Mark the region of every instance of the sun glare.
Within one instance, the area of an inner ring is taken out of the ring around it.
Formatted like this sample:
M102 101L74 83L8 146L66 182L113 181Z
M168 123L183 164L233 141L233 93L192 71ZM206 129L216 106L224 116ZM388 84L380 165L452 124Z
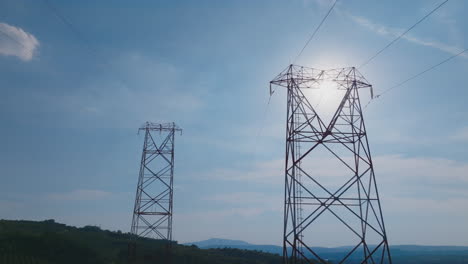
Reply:
M338 88L338 84L330 80L324 80L315 85L310 89L303 89L303 92L307 99L311 103L315 110L323 121L328 122L332 118L344 95L345 91Z

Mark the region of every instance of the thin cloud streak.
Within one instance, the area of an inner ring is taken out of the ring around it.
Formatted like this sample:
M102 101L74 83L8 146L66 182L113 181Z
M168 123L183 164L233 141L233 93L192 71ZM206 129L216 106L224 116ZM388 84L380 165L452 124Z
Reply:
M99 190L84 189L80 189L78 190L74 190L69 192L59 193L53 193L49 194L44 197L48 200L55 201L86 201L102 199L107 198L111 196L111 193L105 191Z
M351 14L347 12L342 12L347 16L354 22L360 26L365 28L379 35L386 37L396 37L400 35L404 30L402 29L389 27L381 25L361 16L356 16ZM423 46L434 48L447 53L454 55L460 52L463 48L444 43L438 41L430 40L425 40L408 33L401 38L404 39L412 43ZM462 53L461 57L468 58L468 55Z
M424 181L423 188L427 190L429 195L435 188L440 190L440 185L444 184L452 186L468 186L468 163L458 162L450 159L430 157L407 157L400 155L383 155L373 157L376 173L377 181L387 186L407 186L415 181ZM272 160L270 161L258 162L247 168L229 169L217 169L207 174L209 179L213 180L262 183L272 185L280 185L284 184L284 160ZM323 184L327 186L340 186L343 182L346 171L331 159L325 158L316 158L303 165L304 170L311 173ZM458 197L456 192L450 193L445 193L445 198L454 197ZM349 156L342 159L349 160L353 157ZM397 194L395 190L391 191L395 193L389 195Z
M234 192L230 193L224 193L208 196L201 199L208 202L213 202L223 204L230 207L234 206L236 208L261 208L266 211L271 211L282 212L282 201L283 197L280 195L272 194L269 192Z
M466 142L468 142L468 126L466 127L464 127L455 132L455 134L451 136L451 139L455 141Z

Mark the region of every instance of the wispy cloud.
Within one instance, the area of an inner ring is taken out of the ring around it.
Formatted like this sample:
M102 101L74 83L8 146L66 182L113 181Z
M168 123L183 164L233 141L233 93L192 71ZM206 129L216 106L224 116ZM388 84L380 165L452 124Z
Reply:
M177 215L181 218L194 218L201 222L205 222L210 220L223 221L220 219L231 217L243 217L250 218L261 214L266 211L265 208L258 207L246 208L237 208L233 207L231 208L216 210L203 211L191 213L182 213Z
M270 161L265 161L256 163L251 165L244 168L219 168L205 174L210 179L216 180L237 181L245 181L266 183L273 184L279 184L284 182L283 178L283 170L284 162L281 160L272 160Z
M374 157L374 165L376 169L376 173L377 181L388 186L405 186L405 190L413 188L417 192L425 191L425 195L430 196L436 194L441 198L459 197L459 188L468 187L468 163L460 162L451 159L430 157L406 157L402 155L385 155ZM254 163L251 167L234 169L217 169L212 172L207 174L211 179L215 180L260 183L278 185L284 184L284 160L272 160L265 162ZM325 186L332 188L340 186L351 176L350 172L339 162L334 159L326 157L318 157L302 163L303 169ZM214 198L220 199L231 200L242 199L242 194L237 194L238 197L234 196L223 196ZM402 188L390 189L389 195L397 195ZM349 156L341 158L346 161L350 161L353 157Z
M456 12L457 13L460 6L455 3L450 3L452 4L447 5L440 9L436 12L431 15L432 20L439 24L443 28L448 40L458 43L464 43L464 38L463 34L462 29L458 24ZM428 2L427 4L420 8L420 13L426 13L430 12L433 7L433 3Z
M262 223L262 228L256 228L255 232L255 236L251 236L252 228L258 227L260 216L266 212L265 208L261 207L249 207L239 208L232 207L228 208L215 210L201 210L194 212L179 213L175 212L174 217L175 224L179 227L174 230L176 238L183 237L182 242L187 242L216 237L224 237L232 239L239 239L248 241L259 244L273 244L280 243L281 231L282 218L280 212L273 212L276 216L268 221Z
M387 217L389 226L393 227L390 233L393 237L398 238L398 243L421 243L417 240L412 241L412 235L419 235L421 231L419 221L428 215L433 216L424 220L424 225L438 231L440 230L439 222L442 216L461 220L453 222L453 226L446 230L452 231L463 226L461 222L468 217L467 213L468 196L465 191L468 186L468 163L443 158L427 157L408 157L401 155L383 155L374 157L374 164L384 212ZM193 232L188 236L198 237L202 236L249 237L249 233L243 233L235 228L236 232L226 229L221 222L240 226L245 222L255 222L267 214L272 216L271 230L277 230L271 236L273 242L275 234L280 236L281 216L283 208L283 194L277 190L273 191L259 192L247 191L219 193L201 198L205 203L222 207L216 210L186 213L177 216L178 221L187 225L197 223L196 231L186 228L185 232ZM258 182L280 185L284 184L283 168L284 164L281 159L256 164L249 168L226 170L215 176L222 180L243 182L253 185ZM338 172L343 171L331 166L334 162L320 157L315 161L303 166L309 170L326 176L319 178L329 184L343 183L343 178ZM404 217L418 220L410 223L410 230L397 224ZM321 230L330 230L337 227L325 222L319 222ZM456 234L451 240L461 244L463 235ZM321 243L336 245L334 241L321 241ZM258 227L258 233L266 229ZM439 243L454 243L448 240Z
M212 202L216 202L228 205L229 207L242 208L250 208L248 209L257 208L262 210L260 211L282 211L282 196L274 194L262 192L234 192L228 193L217 194L209 196L202 198L202 200Z
M306 6L310 5L312 3L319 6L320 7L329 7L333 2L333 0L303 0L303 4Z
M204 80L196 80L188 87L186 77L183 69L171 64L163 63L135 52L125 54L108 64L113 66L112 73L120 77L110 79L106 76L97 74L95 78L90 79L90 82L83 85L77 86L68 93L64 95L53 92L49 93L42 91L34 91L32 96L24 98L14 98L13 102L20 101L28 110L32 107L37 110L56 114L69 120L70 116L87 122L96 121L101 125L107 125L123 127L134 127L148 120L156 120L160 122L171 121L179 123L203 109L206 93Z
M6 200L0 200L0 212L14 212L18 210L23 207L24 207L24 204L20 202L16 201Z
M85 201L102 199L107 198L112 195L111 194L111 193L104 191L100 190L82 189L77 189L79 190L74 190L69 192L57 193L51 193L46 195L45 197L47 200L60 201Z
M144 116L153 109L156 101L158 105L158 112L170 113L175 112L192 112L199 109L203 104L199 96L190 90L186 90L180 80L183 79L183 72L175 66L154 61L137 53L132 53L124 55L114 63L117 73L121 72L122 79L117 79L117 83L113 84L98 82L87 85L80 93L69 98L75 109L81 109L81 113L111 115L121 118L122 115Z
M422 157L405 157L401 155L389 155L387 156L379 156L374 159L378 177L379 177L379 182L384 181L390 183L394 183L395 186L407 186L417 181L420 188L421 187L433 189L435 186L437 189L444 188L468 186L468 163L460 162L444 158ZM419 185L421 182L423 185Z
M18 27L12 26L8 24L4 23L0 23L0 54L7 56L15 56L19 58L24 61L30 61L34 56L37 52L37 49L39 45L39 42L34 35L31 34Z
M434 212L438 214L444 213L452 216L459 215L466 215L466 210L459 210L462 208L467 208L468 198L452 198L440 200L436 199L424 198L410 198L392 197L388 197L386 205L389 212L397 211L399 212L410 213L416 211L421 211Z
M345 14L354 22L359 25L381 36L393 38L397 37L402 34L405 30L400 28L386 27L388 26L381 25L361 16L357 16L353 15L348 12L342 12ZM412 43L423 46L430 47L434 48L447 53L454 55L460 52L463 48L433 40L427 40L420 38L409 33L401 37ZM464 54L463 53L462 57L468 58L468 55Z
M468 142L468 127L463 127L454 133L451 137L451 139L455 141L459 141Z

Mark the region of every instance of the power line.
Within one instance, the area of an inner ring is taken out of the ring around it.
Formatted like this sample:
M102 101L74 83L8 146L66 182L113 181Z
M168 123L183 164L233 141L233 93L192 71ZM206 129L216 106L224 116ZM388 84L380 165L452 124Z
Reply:
M87 49L94 55L98 55L98 52L94 49L92 47L89 42L72 23L61 14L58 9L53 6L48 0L43 0L43 1L47 7L51 10L53 14L66 25L82 42L86 44Z
M56 17L60 20L75 34L77 38L81 40L88 52L90 53L96 58L102 57L99 53L83 35L78 28L74 26L74 24L63 15L59 12L59 10L52 5L48 0L42 0L47 7L52 11ZM127 82L120 77L120 75L117 75L117 80L124 86L128 87ZM109 62L102 60L102 62L111 68L112 66Z
M400 83L385 90L380 94L375 97L377 98L383 95L391 90L403 85L404 84L412 80L429 71L459 56L468 51L468 49L466 49L440 62L413 76L401 82Z
M273 94L274 93L270 93L269 98L262 115L261 120L259 123L260 126L255 137L254 148L254 154L256 157L257 153L257 149L259 140L258 140L262 133L265 125L266 119L270 104Z
M374 99L371 99L365 107L367 107L373 100L378 98L392 90L403 85L408 82L432 70L438 67L443 64L444 64L453 59L461 55L466 52L468 52L468 48L460 52L451 56L448 58L424 70L399 83L385 90L381 93L374 97Z
M314 31L302 49L296 57L293 62L294 65L294 63L302 54L305 49L321 27L322 25L328 17L334 8L338 0L335 0L333 4L328 11L320 23Z
M377 53L372 56L362 64L358 67L360 68L364 67L366 65L379 55L385 50L391 46L405 35L423 21L441 7L446 3L449 1L447 0L445 0L445 1L438 5L437 7L427 14L413 25L404 32L398 36L398 37L393 40L383 48L377 52Z

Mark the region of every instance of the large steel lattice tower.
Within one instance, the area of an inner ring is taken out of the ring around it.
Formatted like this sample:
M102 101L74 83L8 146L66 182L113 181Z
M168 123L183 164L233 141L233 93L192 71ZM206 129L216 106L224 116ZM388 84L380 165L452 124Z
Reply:
M364 122L360 94L361 89L368 88L372 94L372 87L367 81L354 67L329 70L321 70L291 65L270 82L270 86L275 85L287 88L287 109L286 142L283 255L284 263L350 263L391 263L391 259L368 140ZM317 108L321 100L314 107L311 100L313 92L323 88L324 83L338 92L337 108L333 108L327 121ZM317 246L331 237L337 237L341 237L339 243L353 246L346 248L347 253L333 259L327 259Z
M174 140L176 131L183 131L173 123L158 124L146 122L138 131L144 131L145 135L135 202L131 229L131 233L138 236L152 238L168 240L172 240L173 188L174 158Z

